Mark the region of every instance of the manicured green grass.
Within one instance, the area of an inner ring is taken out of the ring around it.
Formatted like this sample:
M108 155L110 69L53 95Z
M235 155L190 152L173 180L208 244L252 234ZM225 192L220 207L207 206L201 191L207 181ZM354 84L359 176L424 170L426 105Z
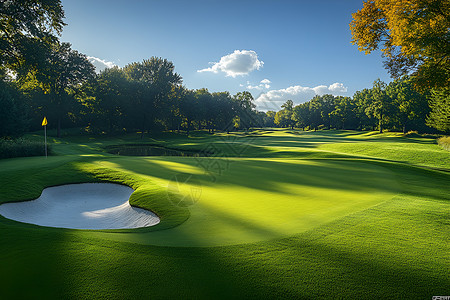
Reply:
M36 198L44 187L66 183L108 181L129 185L136 190L129 201L134 205L153 210L161 217L161 223L149 229L104 231L72 230L41 227L17 222L0 217L0 290L6 297L57 298L257 298L429 299L434 295L448 295L450 258L449 228L450 196L450 174L422 167L449 169L450 153L441 149L433 140L424 138L406 138L393 133L381 134L348 131L312 132L274 130L232 135L198 133L189 138L174 134L166 134L142 140L136 135L108 138L80 136L53 140L55 156L0 160L0 201L16 201ZM215 157L119 157L101 151L108 145L139 142L199 151L214 148ZM188 181L176 186L176 178Z

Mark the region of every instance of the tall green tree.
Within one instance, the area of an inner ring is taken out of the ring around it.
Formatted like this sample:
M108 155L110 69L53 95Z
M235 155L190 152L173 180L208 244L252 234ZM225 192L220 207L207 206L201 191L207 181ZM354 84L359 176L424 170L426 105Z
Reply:
M317 95L316 94L308 103L309 109L308 107L309 113L309 126L312 130L313 127L315 131L318 129L319 125L323 124L324 123L322 117L324 114L322 108L322 104L323 104L321 96Z
M294 118L294 104L292 100L288 100L281 106L282 108L283 109L276 113L274 122L277 126L282 127L289 127L294 128L296 122Z
M306 103L302 103L294 107L293 116L294 119L298 127L301 127L304 132L306 126L307 127L310 123L310 117L309 104L307 101Z
M185 126L187 135L189 136L193 123L197 117L200 106L198 102L194 91L185 89L180 98L180 114L183 120L184 126Z
M9 137L13 137L18 136L24 133L28 126L28 109L25 105L24 96L12 83L5 82L0 79L0 138Z
M390 103L390 99L386 92L386 87L388 86L384 82L379 79L374 81L371 95L372 95L372 101L366 109L366 113L375 117L378 121L378 128L380 133L384 132L383 131L383 127L389 114Z
M375 130L378 123L376 118L370 113L369 107L371 107L373 101L372 90L366 88L361 91L356 91L353 96L353 100L356 105L356 114L359 121L359 129L363 129L362 130L370 128L371 130Z
M319 97L317 101L320 101L321 111L321 116L322 122L329 130L331 126L331 114L334 109L335 101L335 99L333 95L329 94L325 94L325 95Z
M25 77L30 71L40 69L46 61L46 54L50 48L57 40L56 35L60 34L65 23L63 22L64 12L60 0L9 0L7 1L0 1L0 71L5 75L6 70L11 70L17 73L18 77Z
M70 43L57 43L52 44L51 51L48 55L45 64L40 69L28 74L30 79L38 82L44 92L49 95L46 109L45 113L57 121L57 136L60 137L61 125L62 120L67 117L76 103L73 96L73 91L82 84L95 76L94 66L90 63L85 55L71 49Z
M428 125L446 133L450 133L450 88L444 89L434 90L431 95L430 100L430 105L431 111L427 119L427 123Z
M243 92L239 92L235 95L233 97L234 106L238 120L236 120L236 124L240 124L238 126L247 130L254 125L256 117L254 109L257 107L254 103L254 99L251 93L247 91Z
M150 58L139 63L132 63L124 67L124 70L130 80L137 82L136 88L140 91L135 95L137 96L135 104L137 113L140 115L141 125L141 131L143 136L145 130L147 130L154 124L157 117L162 117L157 113L162 110L167 102L173 86L182 84L182 79L180 75L174 72L174 67L173 63L165 59L154 57Z
M216 108L215 108L217 112L215 116L215 124L217 128L223 130L228 132L232 129L233 119L235 117L234 104L231 96L229 92L217 92L212 94Z
M335 98L335 109L331 112L331 116L337 121L336 127L340 128L344 130L350 125L350 128L356 128L350 124L355 125L356 113L356 105L354 101L349 97L339 96Z
M386 91L392 102L392 108L391 117L400 123L403 133L406 133L408 129L418 129L416 128L410 128L414 122L420 121L424 123L427 114L429 113L429 109L426 97L415 90L411 81L407 76L403 78L400 78L392 82L387 86Z
M93 125L98 127L103 130L109 132L120 130L125 127L124 121L127 119L126 113L127 113L128 100L130 96L130 85L124 72L118 67L104 69L89 85L91 98L88 98L85 104L90 108L90 113L96 117L93 120Z
M263 121L264 127L274 127L275 125L274 121L276 113L273 111L267 111L265 114L265 118L264 116Z

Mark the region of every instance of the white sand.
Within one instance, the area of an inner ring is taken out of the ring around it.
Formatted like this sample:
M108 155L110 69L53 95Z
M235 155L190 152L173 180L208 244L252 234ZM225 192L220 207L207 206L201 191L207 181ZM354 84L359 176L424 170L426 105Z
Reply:
M0 214L7 218L21 222L51 227L78 229L115 229L136 228L152 226L158 224L161 220L153 213L146 210L130 206L128 199L134 190L128 187L122 185L105 183L84 183L82 184L74 184L52 187L44 189L40 197L34 200L14 203L7 203L0 205Z

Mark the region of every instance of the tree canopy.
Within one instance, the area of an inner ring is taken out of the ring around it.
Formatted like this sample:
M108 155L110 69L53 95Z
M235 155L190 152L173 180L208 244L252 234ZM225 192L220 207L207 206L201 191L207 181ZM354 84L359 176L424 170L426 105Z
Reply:
M7 70L13 70L20 76L25 76L31 68L38 68L41 64L45 62L45 57L42 53L48 51L49 45L57 41L56 35L60 34L65 23L63 22L64 12L60 0L9 0L0 2L0 60L1 70L4 76Z
M350 25L352 36L352 43L358 45L358 49L368 54L380 48L386 59L385 66L393 77L397 78L408 74L412 75L418 88L437 88L448 87L450 83L450 0L366 0L362 9L353 14L353 19Z

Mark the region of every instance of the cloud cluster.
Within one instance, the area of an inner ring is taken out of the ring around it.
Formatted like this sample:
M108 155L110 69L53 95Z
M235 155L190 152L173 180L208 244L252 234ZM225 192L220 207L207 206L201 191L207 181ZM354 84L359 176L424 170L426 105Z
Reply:
M314 96L319 95L330 94L335 95L341 95L347 92L347 88L341 83L335 83L328 86L324 85L320 85L312 88L310 87L305 87L298 85L289 87L284 89L274 90L269 91L265 93L260 94L255 101L259 110L276 110L280 108L283 103L290 99L295 103L295 105L306 102L313 98Z
M270 85L271 81L267 79L262 79L258 85L256 85L252 86L248 80L247 83L246 88L252 90L252 89L259 90L268 89L272 86ZM239 86L244 87L244 85L242 84Z
M196 72L211 72L215 73L224 72L228 76L234 77L247 75L251 72L255 70L259 70L263 66L264 62L258 59L258 56L256 52L252 50L236 50L232 53L221 57L219 62L212 63L211 67L199 70Z
M106 61L96 57L90 56L88 56L87 59L93 64L95 68L97 73L99 73L105 69L107 68L111 68L115 66L117 66L112 62Z

